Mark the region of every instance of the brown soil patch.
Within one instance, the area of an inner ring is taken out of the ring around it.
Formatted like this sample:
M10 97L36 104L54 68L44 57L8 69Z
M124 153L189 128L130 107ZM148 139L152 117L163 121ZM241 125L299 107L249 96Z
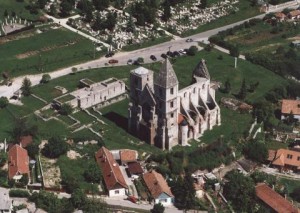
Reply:
M56 45L45 47L44 47L38 51L39 50L30 51L16 55L16 58L19 59L24 59L38 54L44 52L46 52L56 49L69 46L76 44L80 39L76 39L76 40L71 41L66 44L60 45Z
M273 37L277 37L282 35L280 34L271 34L270 32L267 31L258 33L253 32L239 36L231 36L227 38L227 40L232 41L246 45L249 45L264 41L266 41L272 39Z
M18 40L23 38L27 38L35 35L35 33L32 29L32 31L29 31L24 33L12 35L8 35L0 38L0 44L2 44L13 41Z
M292 41L296 40L300 40L300 35L286 39L289 40L294 40Z
M273 43L275 44L271 44L259 47L255 49L255 51L259 51L264 49L272 47L279 46L282 44L280 43Z

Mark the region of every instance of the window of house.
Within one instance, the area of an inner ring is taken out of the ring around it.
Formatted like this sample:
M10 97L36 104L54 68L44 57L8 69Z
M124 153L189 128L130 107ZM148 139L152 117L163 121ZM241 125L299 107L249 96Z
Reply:
M184 99L186 96L186 91L184 94Z
M172 100L170 103L170 107L173 108L174 104Z
M138 79L135 79L135 84L137 87L138 83Z
M194 88L193 91L193 93L196 93L196 88Z
M161 88L159 88L159 95L162 96L163 92Z
M167 201L167 199L160 199L161 204L162 203L166 203Z
M293 155L289 154L287 154L287 158L290 159L292 159Z
M300 161L300 156L299 157L298 155L297 160Z
M171 95L174 94L174 88L172 88L171 87L170 92Z
M119 190L115 190L115 194L119 194Z
M173 118L174 117L174 113L171 113L171 118Z

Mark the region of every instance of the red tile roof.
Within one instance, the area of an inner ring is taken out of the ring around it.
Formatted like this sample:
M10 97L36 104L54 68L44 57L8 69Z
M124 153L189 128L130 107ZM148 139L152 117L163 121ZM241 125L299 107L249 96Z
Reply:
M135 162L131 162L129 163L128 164L128 170L130 174L142 174L144 172L140 164L141 163Z
M276 18L286 18L286 15L284 13L280 12L276 12L275 15Z
M274 153L270 150L269 151L269 158L267 159L270 159L274 156L274 158L271 160L273 165L282 166L289 165L294 166L300 169L300 152L286 149L279 149L278 151L277 149L275 156L274 155ZM289 154L289 159L288 157Z
M29 136L21 136L19 142L21 144L22 148L26 148L27 146L33 142L33 139L31 135L27 135Z
M161 174L156 172L156 171L153 170L149 172L144 174L143 177L145 184L146 182L147 187L151 194L154 199L158 198L162 193L166 193L168 196L173 197L174 197L166 181Z
M290 11L289 14L291 17L298 16L300 15L300 10L293 10L295 11Z
M104 181L108 190L119 188L128 188L128 187L122 174L118 164L117 163L114 159L112 154L109 150L104 147L103 147L98 150L95 155L97 163L101 167L103 175Z
M8 175L9 179L12 179L15 175L22 174L28 174L29 176L29 159L28 155L27 150L24 149L17 144L16 143L8 152Z
M292 112L293 115L300 115L300 100L282 100L282 104L281 113L286 114L290 114Z
M120 160L123 162L133 162L137 161L138 154L137 151L133 150L125 149L121 150L120 151Z
M273 190L264 183L258 183L256 187L256 196L259 198L270 207L275 211L281 213L298 213L299 210L295 207L287 200Z

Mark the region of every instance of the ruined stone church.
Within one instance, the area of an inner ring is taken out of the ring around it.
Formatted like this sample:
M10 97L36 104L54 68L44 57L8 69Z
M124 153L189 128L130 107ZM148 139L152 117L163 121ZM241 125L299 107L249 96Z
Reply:
M197 65L192 74L191 85L185 88L179 90L179 85L177 77L171 64L167 58L163 63L158 74L154 76L154 72L148 69L141 67L131 71L130 76L130 100L128 110L128 131L151 144L160 148L169 150L173 147L179 144L183 146L188 145L188 140L200 138L205 130L210 130L217 125L221 125L220 109L215 100L215 93L216 85L210 81L210 76L203 58Z

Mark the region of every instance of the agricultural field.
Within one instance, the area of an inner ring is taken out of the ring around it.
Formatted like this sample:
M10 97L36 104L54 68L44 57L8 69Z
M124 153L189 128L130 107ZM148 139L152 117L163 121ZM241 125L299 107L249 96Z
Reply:
M245 28L243 28L233 33L233 35L226 36L225 41L233 45L237 45L240 49L241 53L244 54L248 52L260 52L272 54L280 47L287 49L290 47L291 42L298 40L300 40L300 28L299 24L295 26L293 23L278 23L276 27L267 22L260 22L256 25Z
M23 33L0 38L1 49L0 56L0 62L2 65L2 70L8 73L9 77L14 77L28 74L32 74L51 71L77 63L93 59L93 55L94 47L91 41L66 29L49 26L50 27L39 28L24 32Z

